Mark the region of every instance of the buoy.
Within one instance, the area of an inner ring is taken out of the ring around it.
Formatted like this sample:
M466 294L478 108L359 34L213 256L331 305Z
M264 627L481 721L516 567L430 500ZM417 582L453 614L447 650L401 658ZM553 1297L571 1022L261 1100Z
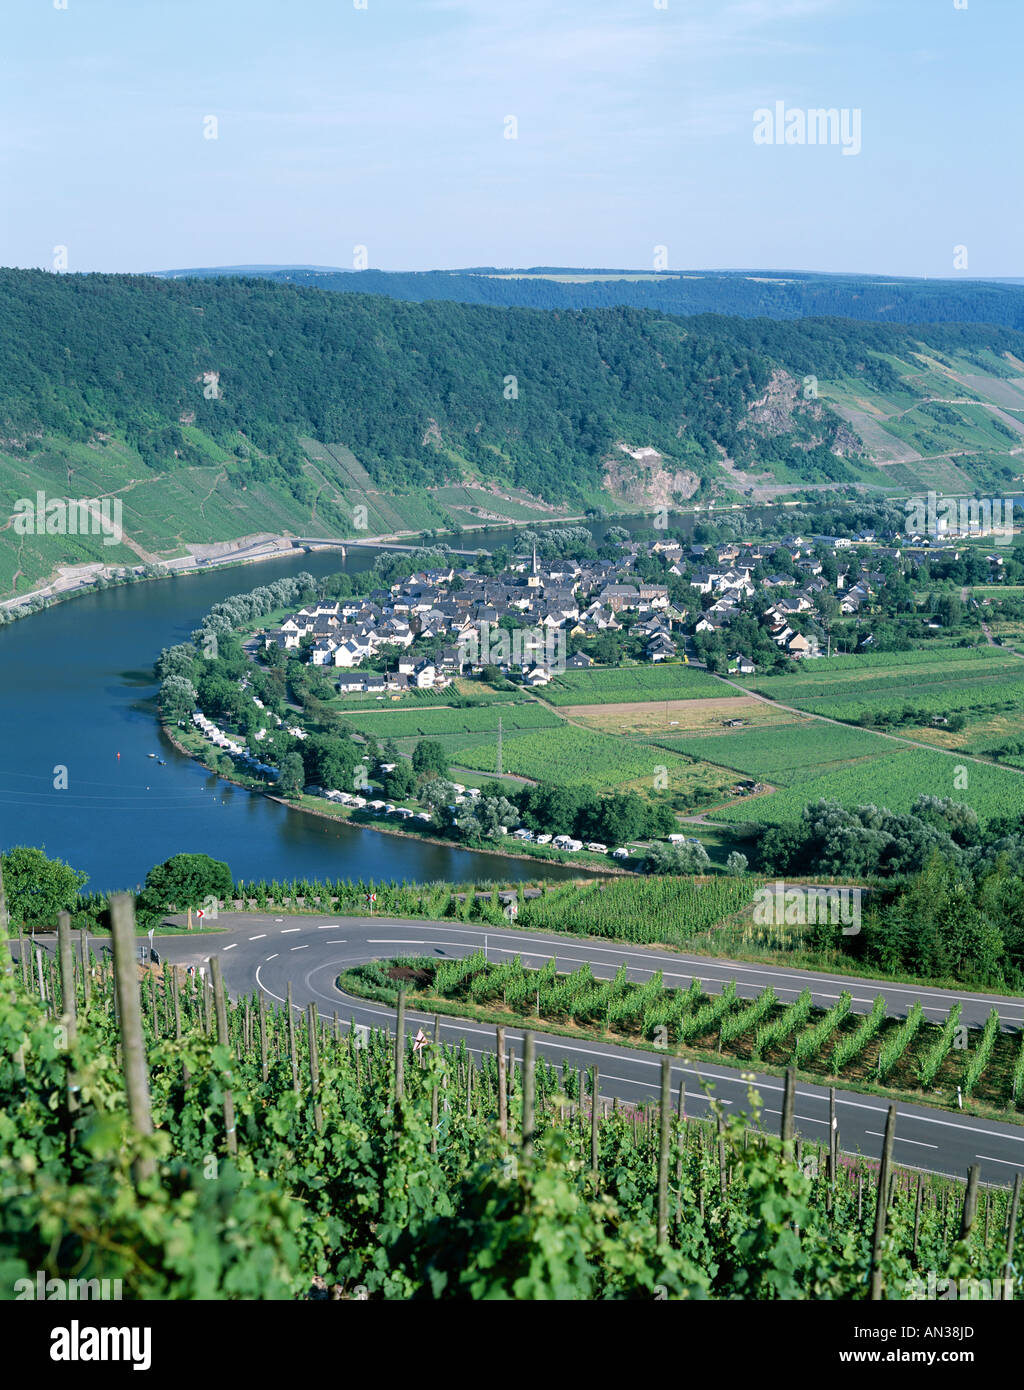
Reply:
M117 752L116 756L119 761L120 758L120 752Z

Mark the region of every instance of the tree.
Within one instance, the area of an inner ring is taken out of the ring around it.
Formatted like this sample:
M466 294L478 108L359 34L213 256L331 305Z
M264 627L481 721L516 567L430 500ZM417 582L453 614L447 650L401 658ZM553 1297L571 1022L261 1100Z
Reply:
M305 770L302 757L295 751L286 753L280 763L278 785L286 795L292 795L298 793L302 788L305 782Z
M399 799L408 795L415 789L416 777L410 762L400 758L391 771L383 774L383 781L385 793L389 799Z
M7 908L11 926L23 925L31 930L55 927L57 914L61 911L73 911L80 891L87 881L87 874L73 869L63 861L48 858L41 848L16 846L0 856Z
M200 907L209 897L218 900L230 898L234 892L233 880L228 864L200 853L179 853L161 864L155 866L148 872L139 905L156 913Z
M745 855L737 851L733 851L728 855L726 863L726 869L729 874L734 875L741 875L747 872L748 866L748 861Z
M446 778L448 773L448 759L442 745L435 740L424 739L417 743L412 756L412 767L418 778L429 780L435 777Z
M692 874L704 872L710 862L707 852L701 844L679 844L656 842L648 848L645 865L647 872L661 874Z
M163 680L160 690L160 701L163 713L169 719L178 720L190 714L196 707L198 697L195 687L189 679L183 675L171 674Z

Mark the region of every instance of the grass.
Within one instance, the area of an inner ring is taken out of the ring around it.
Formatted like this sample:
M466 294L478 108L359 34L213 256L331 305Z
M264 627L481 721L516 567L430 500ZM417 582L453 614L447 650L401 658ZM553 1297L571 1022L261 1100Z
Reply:
M756 779L786 785L807 781L826 774L841 778L851 761L884 756L891 753L893 744L874 733L811 721L776 726L731 731L707 737L685 737L658 739L658 745L685 753L692 757L733 769Z

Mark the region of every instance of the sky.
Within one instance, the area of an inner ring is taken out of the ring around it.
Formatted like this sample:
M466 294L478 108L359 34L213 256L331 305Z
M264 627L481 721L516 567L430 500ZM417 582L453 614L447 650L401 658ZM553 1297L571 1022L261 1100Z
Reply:
M0 264L80 271L133 271L239 264L301 264L393 270L538 265L687 269L768 268L940 277L1023 275L1024 172L1016 114L1024 23L1023 0L4 0L0 58ZM801 113L822 107L847 115L840 143L799 143ZM762 142L780 104L792 143Z

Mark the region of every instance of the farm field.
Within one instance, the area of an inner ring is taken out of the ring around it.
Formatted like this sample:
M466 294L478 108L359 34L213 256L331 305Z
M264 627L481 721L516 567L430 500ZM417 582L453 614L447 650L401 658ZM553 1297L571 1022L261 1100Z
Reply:
M793 724L793 716L751 696L740 696L716 698L698 698L686 700L650 701L569 706L559 706L560 710L567 718L601 732L638 734L649 737L658 734L688 731L710 731L721 728L725 720L740 719L751 725Z
M893 744L871 732L812 721L768 727L731 731L708 737L686 737L659 739L658 744L701 760L721 765L758 779L788 785L810 781L820 776L840 776L853 765L892 754Z
M709 813L713 818L725 821L779 824L798 819L805 804L824 798L848 806L871 804L894 811L907 811L920 794L951 798L972 806L983 823L996 816L1017 814L1024 796L1024 778L1014 772L988 763L962 763L951 755L889 743L892 751L884 756L868 758L786 786L768 796L751 798Z
M555 677L543 692L543 699L556 706L635 702L654 700L683 700L721 695L723 690L721 682L705 671L683 664L662 664L565 672Z
M670 791L691 792L698 787L727 788L734 779L722 770L695 763L672 752L643 743L624 740L572 726L524 733L508 742L503 749L503 770L532 780L552 782L568 786L588 786L598 790L652 790L662 768ZM468 745L453 751L453 760L469 768L485 772L495 771L496 748L493 736L486 745Z
M406 737L415 735L426 736L497 731L499 717L505 730L555 728L563 723L553 712L534 702L526 702L521 704L503 703L496 707L407 710L379 710L353 714L348 721L356 731L380 739Z
M751 689L769 698L818 715L854 722L866 712L898 713L908 706L933 714L977 711L982 714L1020 706L1024 701L1024 673L1020 659L996 648L980 648L948 648L939 653L924 652L886 653L856 657L837 657L816 662L794 675L754 677L747 683Z

